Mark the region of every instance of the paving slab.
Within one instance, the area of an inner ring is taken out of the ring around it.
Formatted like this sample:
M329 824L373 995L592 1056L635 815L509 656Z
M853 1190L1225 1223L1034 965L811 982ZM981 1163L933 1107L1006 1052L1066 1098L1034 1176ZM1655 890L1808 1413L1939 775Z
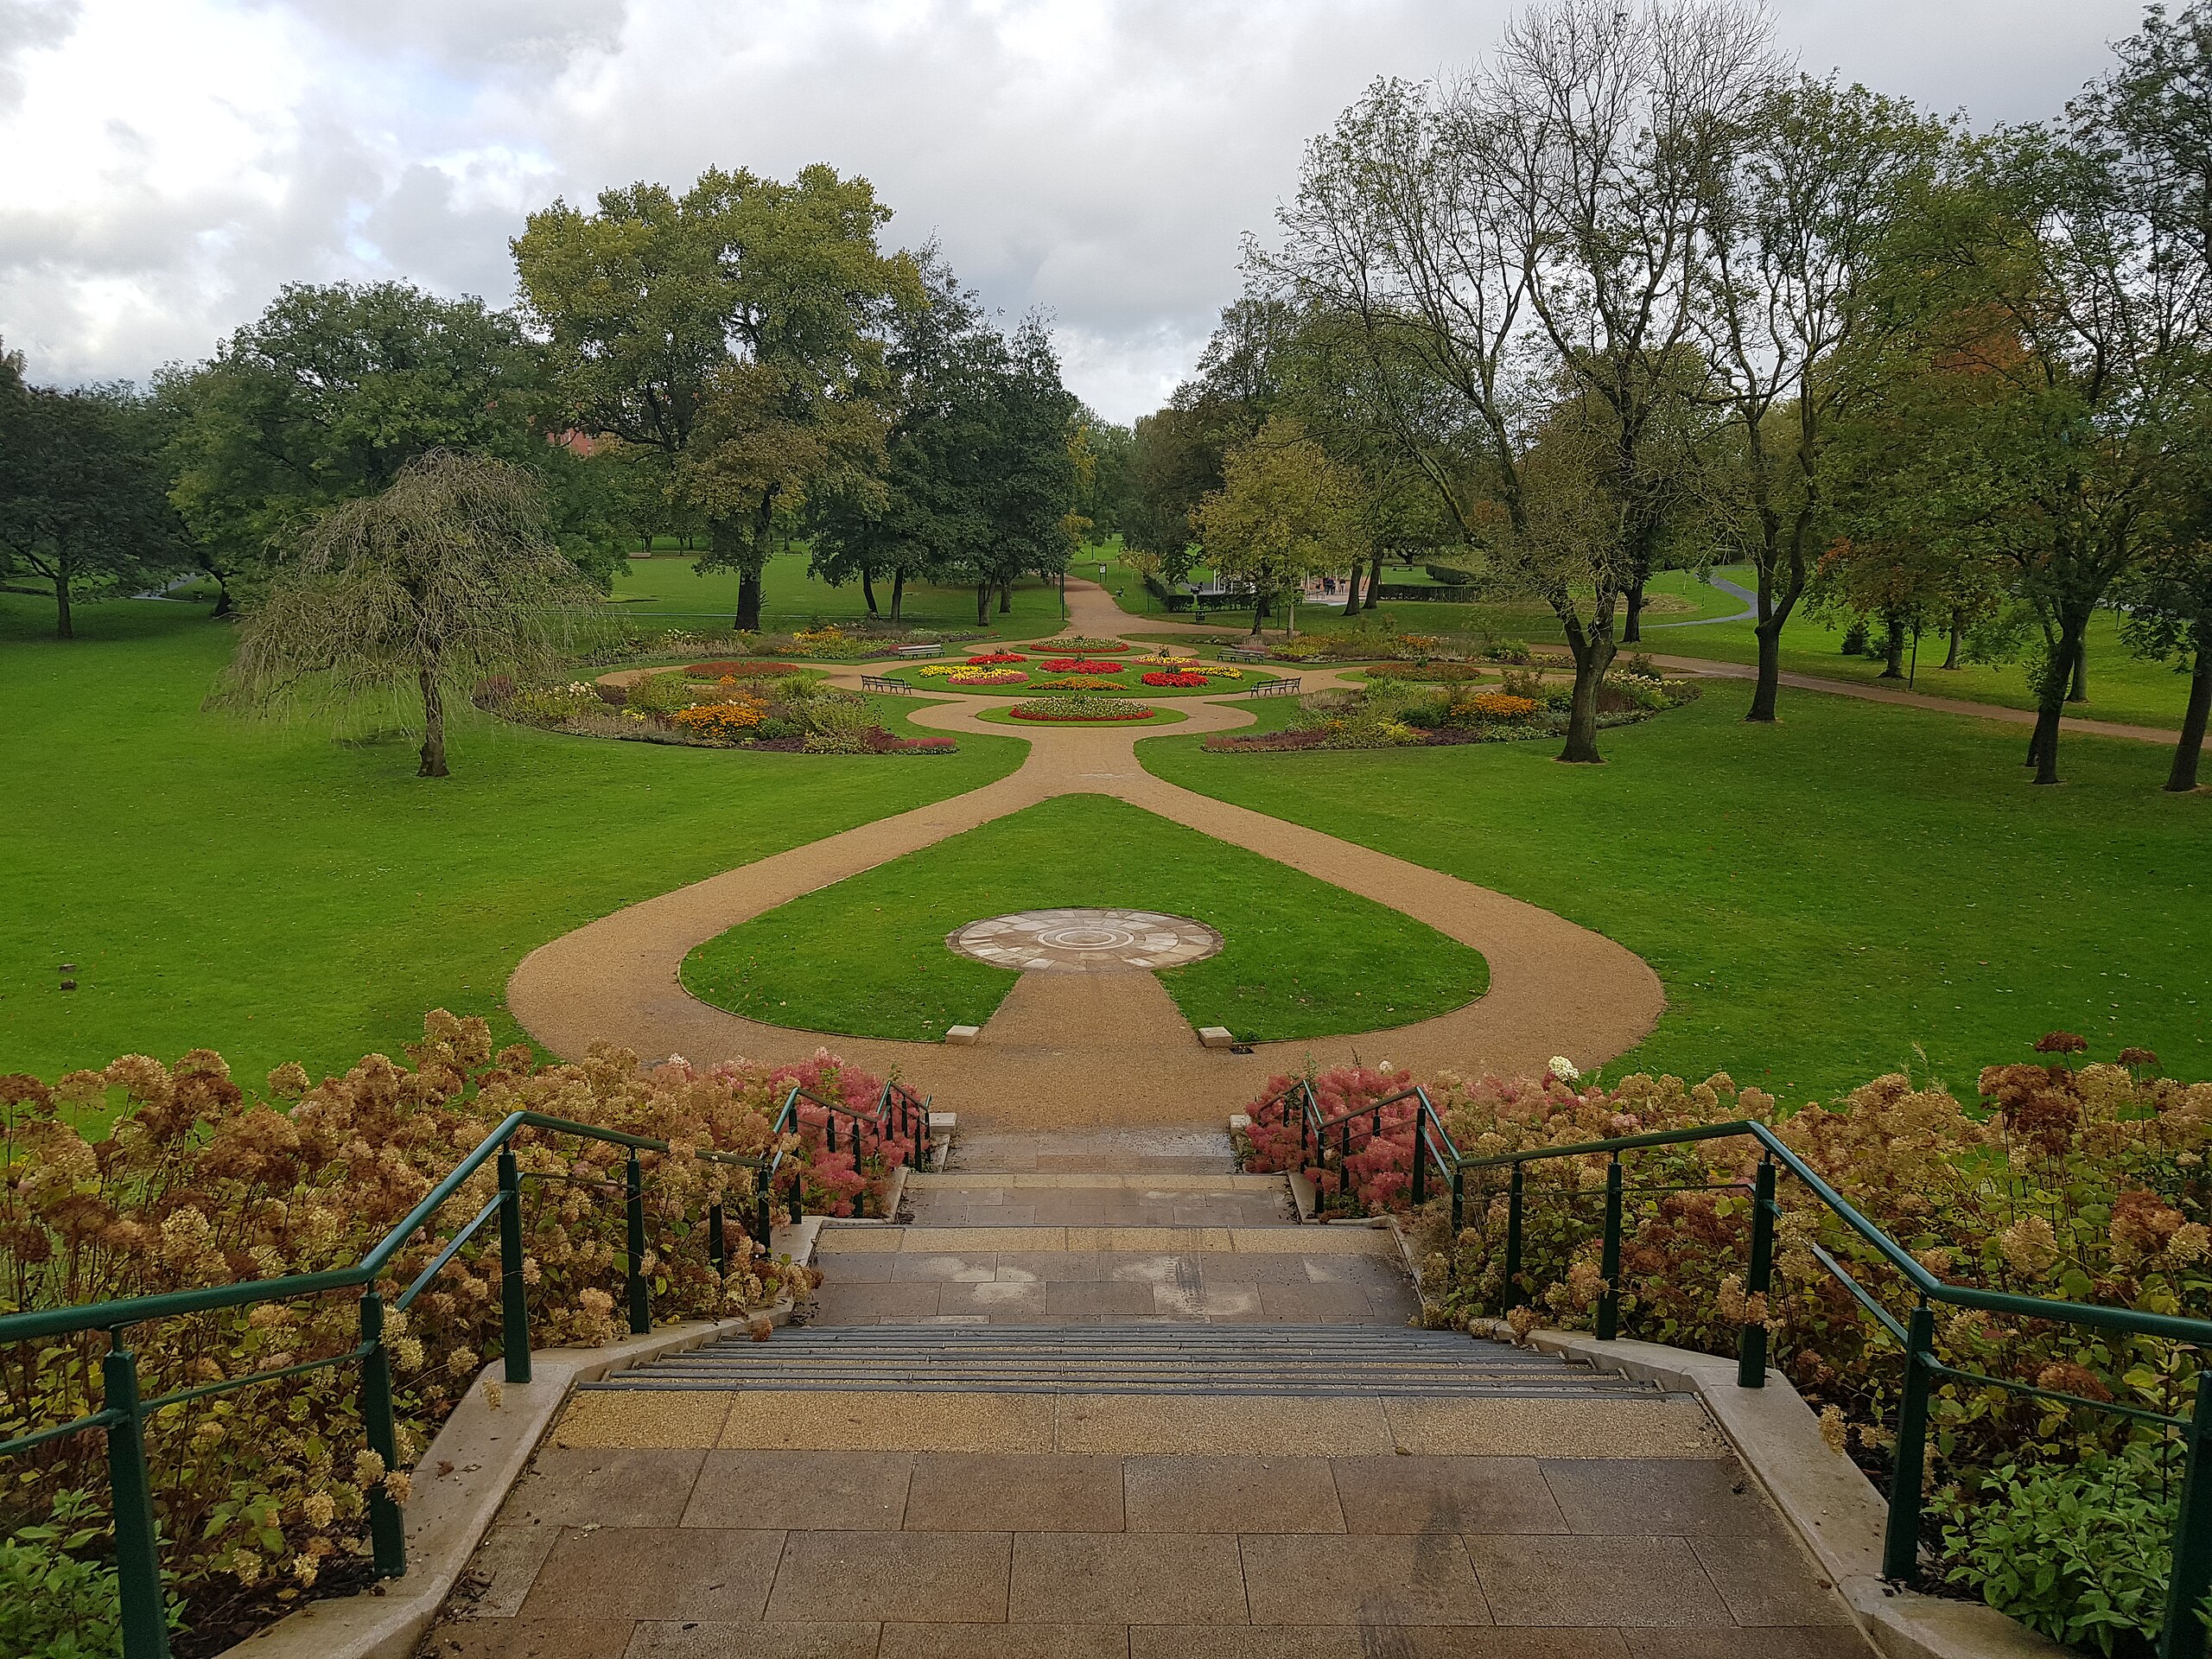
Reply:
M900 1620L917 1622L996 1622L1007 1618L1009 1535L1003 1533L929 1533L880 1531L801 1531L790 1535L776 1572L766 1617L796 1621Z
M1335 1458L1331 1465L1344 1529L1351 1534L1460 1533L1563 1533L1573 1530L1543 1478L1537 1459L1520 1457L1392 1457ZM1698 1468L1703 1465L1676 1460L1669 1466Z
M1015 1535L1007 1617L1016 1622L1109 1623L1126 1619L1138 1609L1165 1622L1193 1624L1248 1623L1237 1538L1225 1534L1135 1535L1116 1533L1023 1533Z
M639 1623L624 1659L876 1659L880 1638L880 1627L874 1623L810 1623L765 1622L747 1624L688 1621L677 1623Z
M875 1659L1127 1659L1128 1631L1119 1624L1085 1625L1050 1624L885 1624Z
M1497 1624L1547 1627L1664 1625L1729 1626L1735 1623L1687 1540L1679 1537L1500 1535L1470 1535L1462 1540Z
M1336 1536L1245 1534L1240 1541L1247 1599L1254 1624L1482 1625L1492 1623L1491 1607L1459 1538L1452 1535Z
M585 1623L607 1619L749 1620L761 1617L785 1539L781 1531L685 1528L564 1529L520 1609L523 1619Z
M906 1501L905 1525L910 1530L976 1531L1120 1531L1125 1523L1122 1461L1111 1456L1058 1455L952 1454L918 1455Z
M717 1450L706 1452L680 1520L684 1526L726 1526L768 1523L788 1529L877 1529L899 1528L906 1507L913 1457L906 1452L837 1452L779 1450Z

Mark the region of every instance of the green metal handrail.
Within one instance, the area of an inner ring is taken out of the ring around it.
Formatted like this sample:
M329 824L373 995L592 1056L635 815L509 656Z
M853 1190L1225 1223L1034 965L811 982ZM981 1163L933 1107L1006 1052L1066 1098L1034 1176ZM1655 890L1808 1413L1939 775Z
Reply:
M1905 1373L1887 1507L1883 1558L1884 1576L1908 1585L1917 1580L1929 1392L1937 1378L1948 1378L2156 1424L2182 1434L2185 1456L2160 1651L2161 1659L2205 1659L2208 1630L2197 1611L2212 1591L2212 1472L2203 1454L2212 1441L2212 1388L2200 1382L2188 1418L2074 1395L1945 1365L1934 1353L1934 1306L1943 1305L2212 1348L2212 1321L1953 1285L1934 1274L1841 1195L1763 1122L1742 1120L1470 1159L1460 1154L1427 1094L1417 1088L1327 1118L1308 1084L1298 1083L1262 1102L1258 1111L1295 1103L1301 1115L1301 1144L1325 1154L1327 1131L1338 1130L1340 1160L1352 1156L1351 1129L1362 1117L1369 1121L1369 1142L1382 1134L1382 1108L1417 1096L1412 1155L1412 1200L1426 1202L1426 1173L1433 1166L1449 1179L1452 1233L1461 1230L1466 1173L1504 1169L1509 1176L1502 1313L1521 1306L1525 1171L1532 1162L1600 1155L1608 1159L1595 1337L1603 1342L1618 1338L1624 1188L1624 1153L1747 1136L1760 1147L1761 1159L1751 1183L1752 1221L1746 1294L1763 1297L1771 1287L1777 1173L1787 1172L1903 1277L1915 1294L1915 1308L1900 1321L1827 1250L1813 1244L1812 1255L1904 1351ZM1753 1389L1765 1384L1768 1332L1754 1320L1738 1332L1737 1385Z
M918 1162L926 1167L934 1151L930 1122L930 1099L918 1096L893 1079L885 1082L872 1111L861 1112L840 1102L825 1100L798 1084L791 1085L772 1127L778 1136L800 1129L798 1103L804 1099L828 1115L823 1136L830 1150L836 1151L837 1117L846 1118L850 1130L849 1149L857 1169L862 1151L864 1128L874 1128L880 1135L911 1135ZM758 1185L761 1196L759 1224L765 1242L771 1196L785 1158L780 1148L770 1159ZM786 1198L791 1221L797 1223L804 1213L804 1166L795 1168Z
M110 1343L102 1358L103 1408L73 1421L0 1442L0 1456L17 1454L68 1435L102 1429L105 1433L125 1659L168 1659L169 1646L143 1430L148 1414L171 1405L358 1361L362 1366L361 1399L365 1439L389 1470L398 1463L383 1296L373 1287L393 1258L482 1166L496 1155L499 1192L394 1300L407 1307L494 1215L500 1223L503 1372L511 1383L531 1380L528 1310L523 1274L522 1180L510 1141L525 1128L576 1135L628 1148L623 1179L629 1325L632 1334L646 1334L652 1323L651 1282L645 1271L644 1183L639 1152L668 1153L669 1142L521 1109L508 1116L359 1261L349 1268L0 1316L0 1343L15 1344L99 1330ZM359 1344L341 1354L194 1387L146 1400L139 1398L137 1360L124 1338L130 1326L198 1313L320 1294L360 1287ZM378 1578L404 1576L407 1563L399 1506L378 1486L368 1497L373 1568ZM759 1158L706 1149L693 1156L756 1172L761 1241L766 1249L768 1206ZM719 1199L709 1208L709 1249L717 1275L727 1270L723 1207Z

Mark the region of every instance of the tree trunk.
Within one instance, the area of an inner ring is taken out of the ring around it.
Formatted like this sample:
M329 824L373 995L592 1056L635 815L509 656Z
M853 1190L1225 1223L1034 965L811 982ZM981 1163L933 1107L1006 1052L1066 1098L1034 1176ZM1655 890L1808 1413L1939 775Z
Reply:
M2071 677L2070 669L2079 658L2088 620L2087 609L2077 618L2060 617L2060 637L2038 685L2038 717L2031 748L2031 762L2036 769L2035 785L2058 785L2057 749L2063 705Z
M71 589L72 582L70 573L65 566L54 577L53 582L57 605L56 639L63 640L74 639Z
M1348 618L1356 616L1361 609L1361 580L1363 573L1363 563L1355 560L1351 567L1348 580L1347 600L1342 613Z
M976 585L977 626L981 628L987 628L989 624L988 605L991 594L991 585L988 581Z
M1598 690L1618 651L1611 633L1610 611L1605 612L1595 632L1586 635L1578 624L1571 624L1566 631L1575 672L1566 746L1558 759L1566 763L1598 764L1603 761L1597 745Z
M2165 789L2173 792L2188 792L2196 789L2209 715L2212 713L2212 618L2196 623L2190 693L2181 734Z
M1885 625L1887 633L1885 665L1877 678L1895 680L1904 678L1904 663L1905 637L1900 617L1894 612L1885 613Z
M748 566L741 570L739 596L734 626L738 632L760 632L763 591L762 572L757 566Z
M1758 648L1758 669L1753 697L1745 720L1758 723L1774 723L1777 718L1779 660L1779 638L1785 618L1777 614L1758 623L1754 628Z
M1963 611L1955 608L1951 613L1948 633L1948 648L1946 658L1941 665L1942 670L1955 671L1961 667L1961 655L1964 628Z
M2065 700L2069 702L2086 702L2088 699L2086 668L2086 634L2075 652L2071 670L2069 688Z
M1001 580L999 588L999 612L1002 614L1009 613L1011 609L1011 578Z
M864 568L861 572L864 601L868 614L872 617L876 617L880 614L870 573Z
M1639 580L1630 585L1627 591L1624 626L1619 638L1622 644L1641 644L1641 615L1645 603L1644 583Z
M1380 550L1371 556L1368 591L1363 604L1363 608L1372 611L1379 601L1379 590L1382 582L1384 555Z
M224 574L210 572L218 583L218 599L211 614L211 620L219 620L233 614L235 611L233 598Z
M1262 624L1268 610L1267 596L1262 592L1255 599L1252 628L1250 639L1255 643L1262 639ZM1194 615L1196 611L1194 600Z
M890 607L890 619L894 624L902 621L904 567L900 565L894 568Z
M425 734L421 749L418 778L443 778L449 775L447 761L442 688L434 668L427 666L419 671L418 678L425 716Z

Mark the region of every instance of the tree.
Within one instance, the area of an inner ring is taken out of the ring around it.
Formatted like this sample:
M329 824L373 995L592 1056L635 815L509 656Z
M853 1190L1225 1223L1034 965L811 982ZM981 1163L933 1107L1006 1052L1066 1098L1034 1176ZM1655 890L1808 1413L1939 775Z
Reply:
M808 490L834 486L881 442L881 334L900 299L916 294L917 270L909 256L883 254L877 236L890 215L867 181L812 165L790 183L709 168L681 198L658 183L601 192L593 213L559 202L531 217L512 245L528 313L547 337L565 405L575 425L665 454L676 490L704 516L709 545L699 570L734 569L741 575L736 627L759 630L762 574L779 526L803 507Z
M562 617L569 608L594 602L601 595L555 544L542 482L524 467L465 453L435 450L410 462L383 492L340 505L314 524L298 553L248 615L218 699L236 707L270 711L309 698L340 708L368 696L418 699L423 732L419 777L446 777L445 696L455 691L465 696L488 675L543 676L559 665Z
M1713 177L1699 268L1700 302L1693 308L1717 391L1729 414L1740 463L1737 470L1743 523L1735 537L1755 569L1758 675L1746 719L1761 723L1776 719L1782 633L1808 587L1827 520L1828 453L1834 425L1863 394L1878 353L1866 347L1883 315L1870 296L1884 240L1930 171L1946 136L1942 125L1919 118L1907 103L1802 76L1768 90Z
M989 594L999 593L1001 612L1010 608L1011 582L1025 571L1047 576L1065 570L1076 546L1068 522L1077 497L1077 469L1069 445L1080 405L1062 385L1058 360L1042 320L1032 315L1005 341L988 329L975 363L976 403L971 416L981 439L963 466L947 469L940 569L949 577L976 585L978 626L988 625Z
M0 351L0 591L51 599L56 606L56 638L73 639L73 606L87 600L143 590L189 568L181 529L166 496L167 477L160 464L158 426L142 400L121 387L64 391L29 387L22 379L22 356Z
M1224 579L1249 585L1255 594L1253 638L1258 639L1270 601L1279 594L1296 591L1307 576L1343 568L1348 559L1356 563L1364 556L1362 504L1357 475L1328 456L1294 416L1274 416L1250 441L1227 452L1223 487L1205 496L1193 518L1207 556Z
M515 319L474 299L445 300L402 283L287 285L257 321L236 331L208 363L161 375L155 395L172 427L173 500L193 532L196 561L219 587L218 614L232 609L236 583L260 581L314 518L337 504L382 492L416 459L436 448L490 454L542 473L553 493L559 537L574 558L604 583L618 557L596 475L585 458L551 441L560 429L547 423L540 355Z
M1544 600L1558 619L1576 667L1565 760L1596 762L1596 692L1617 652L1614 607L1627 599L1629 640L1637 637L1642 587L1688 493L1684 474L1698 464L1681 440L1696 421L1681 406L1693 367L1691 274L1725 148L1771 82L1764 27L1757 15L1716 0L1624 9L1608 0L1551 0L1511 24L1493 65L1445 94L1382 81L1310 149L1281 254L1255 262L1289 296L1355 327L1373 365L1378 420L1439 494L1462 541ZM1529 464L1545 433L1577 464L1542 469L1571 483L1569 511L1533 512ZM1569 547L1557 533L1566 524L1597 539ZM1587 512L1591 488L1601 488L1612 511Z

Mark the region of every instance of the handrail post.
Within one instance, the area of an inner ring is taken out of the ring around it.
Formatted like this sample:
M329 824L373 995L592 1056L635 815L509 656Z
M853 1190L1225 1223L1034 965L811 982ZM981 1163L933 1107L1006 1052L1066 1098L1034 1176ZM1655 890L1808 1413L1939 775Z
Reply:
M527 1295L524 1277L520 1187L517 1161L511 1148L502 1147L498 1158L498 1179L502 1201L499 1225L501 1255L503 1376L507 1383L528 1383L531 1378Z
M651 1293L643 1262L645 1245L642 1170L635 1148L631 1151L626 1168L626 1203L628 1306L630 1331L634 1335L645 1335L651 1329Z
M2165 1617L2159 1649L2160 1659L2202 1659L2207 1649L2207 1630L2197 1612L2212 1585L2212 1471L2206 1468L2205 1454L2212 1436L2212 1388L2201 1370L2195 1403L2185 1434L2185 1463L2175 1531Z
M1451 1171L1451 1219L1452 1231L1455 1244L1464 1223L1464 1168L1455 1162Z
M1770 1288L1775 1211L1776 1167L1770 1156L1764 1158L1757 1169L1746 1290L1749 1297L1764 1297ZM1739 1332L1738 1387L1756 1389L1764 1386L1768 1350L1768 1330L1763 1320L1748 1320Z
M1623 1209L1624 1170L1618 1152L1612 1155L1608 1166L1604 1236L1601 1249L1600 1274L1605 1284L1598 1304L1596 1337L1599 1341L1617 1338L1618 1319L1618 1285Z
M770 1169L765 1165L756 1173L756 1193L757 1197L754 1236L759 1247L765 1252L772 1248L772 1194Z
M1525 1163L1515 1162L1510 1168L1504 1285L1502 1294L1502 1312L1509 1313L1522 1303L1521 1285Z
M384 1339L385 1311L382 1297L372 1288L364 1294L359 1306L360 1335L366 1351L363 1360L362 1406L365 1433L369 1449L378 1454L388 1473L397 1469L397 1432L392 1404L389 1359ZM379 1577L399 1577L406 1572L404 1525L400 1510L381 1480L367 1492L375 1571Z
M1924 1300L1915 1309L1909 1322L1903 1395L1901 1400L1885 1541L1883 1576L1909 1585L1917 1580L1928 1408L1935 1317Z
M718 1280L725 1276L727 1267L724 1206L722 1201L718 1198L710 1206L709 1216L709 1248L711 1265Z
M1420 1108L1417 1104L1413 1118L1413 1139L1411 1151L1411 1202L1417 1209L1425 1200L1426 1135L1427 1124Z
M120 1616L125 1659L168 1659L169 1650L157 1541L146 1461L135 1357L125 1345L123 1328L110 1332L110 1347L102 1362L105 1408L114 1414L106 1428L106 1449L116 1541Z

